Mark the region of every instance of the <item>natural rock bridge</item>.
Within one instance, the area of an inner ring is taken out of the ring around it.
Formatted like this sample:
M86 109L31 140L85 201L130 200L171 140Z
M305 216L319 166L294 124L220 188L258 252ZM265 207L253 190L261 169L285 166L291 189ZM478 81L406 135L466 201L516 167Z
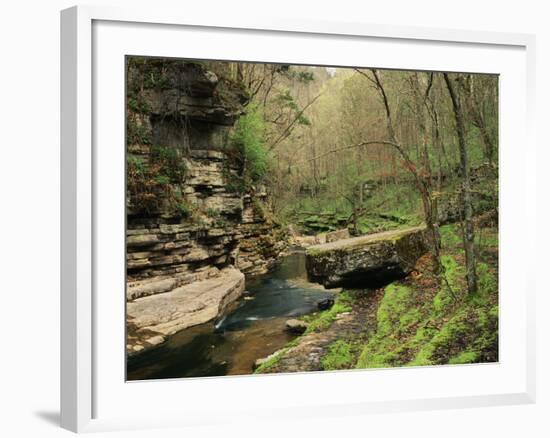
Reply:
M395 279L404 277L412 271L418 258L428 250L425 234L426 230L424 226L384 232L352 238L344 239L329 243L311 246L306 251L306 267L310 280L322 283L326 288L345 287L377 287Z

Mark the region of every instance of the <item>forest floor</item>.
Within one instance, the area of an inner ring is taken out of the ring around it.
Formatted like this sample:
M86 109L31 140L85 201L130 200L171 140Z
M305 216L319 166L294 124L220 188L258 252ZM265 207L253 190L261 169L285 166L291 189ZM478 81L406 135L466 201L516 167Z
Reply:
M478 229L478 262L477 266L479 287L477 294L468 294L466 290L462 242L459 224L442 226L442 262L445 272L438 277L432 273L430 256L426 255L419 259L415 269L409 276L379 289L343 291L337 295L334 306L328 310L304 317L308 325L306 332L275 353L254 372L259 373L330 370L346 369L493 362L498 361L498 231L495 227Z

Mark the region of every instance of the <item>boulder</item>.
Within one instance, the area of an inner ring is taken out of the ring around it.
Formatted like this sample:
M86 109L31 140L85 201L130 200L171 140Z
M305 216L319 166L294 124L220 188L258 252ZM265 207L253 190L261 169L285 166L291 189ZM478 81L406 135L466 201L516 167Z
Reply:
M304 333L307 328L307 324L303 321L296 319L286 320L286 329L290 332L296 334L300 334Z
M334 304L334 300L330 298L328 298L326 299L320 300L317 304L318 309L322 311L330 309Z
M341 240L335 242L312 246L306 250L306 267L309 279L322 284L327 288L344 287L352 287L365 288L378 287L398 278L402 278L412 271L416 262L420 256L427 252L428 248L426 241L426 230L424 226L406 229L390 231Z

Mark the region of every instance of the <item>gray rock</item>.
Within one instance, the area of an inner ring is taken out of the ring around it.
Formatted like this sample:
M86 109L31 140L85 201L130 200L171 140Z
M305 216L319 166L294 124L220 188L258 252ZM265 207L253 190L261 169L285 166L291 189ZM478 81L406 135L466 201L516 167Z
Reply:
M402 278L412 271L418 258L428 251L425 235L426 230L423 226L400 230L391 231L362 236L309 247L306 251L306 267L310 280L321 283L328 288L341 287L378 287L397 278Z
M296 319L286 320L286 328L289 332L297 334L301 334L304 333L308 326L306 322Z
M330 298L328 298L326 299L320 300L317 304L318 309L322 311L330 309L334 304L334 300Z
M347 228L335 231L326 233L326 242L329 243L344 239L347 239L351 237L348 229Z
M175 289L169 292L144 297L127 303L127 316L131 319L137 330L149 330L161 335L170 335L189 327L210 321L221 316L229 305L238 299L244 290L244 275L235 268L225 268L218 277L192 283Z
M164 342L165 340L164 336L158 335L147 339L146 340L149 344L154 345L158 345Z

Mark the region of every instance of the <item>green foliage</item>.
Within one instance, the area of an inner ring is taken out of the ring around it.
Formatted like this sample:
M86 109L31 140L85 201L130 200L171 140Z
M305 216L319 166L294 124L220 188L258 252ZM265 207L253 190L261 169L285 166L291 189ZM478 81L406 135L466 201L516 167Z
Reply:
M311 122L305 115L300 108L296 102L290 90L286 89L287 90L282 91L274 98L274 102L282 108L284 108L290 111L296 119L296 123L299 125L311 126Z
M142 89L158 89L160 90L168 88L170 84L169 78L166 74L166 67L168 63L173 63L173 61L162 58L136 57L129 57L127 61L128 75L128 91L131 93L136 93Z
M149 163L142 157L129 154L127 156L127 188L131 204L135 209L150 213L158 209L160 205L160 198L159 194L163 191L163 185L156 180L156 174L152 171Z
M250 104L247 108L247 113L239 118L235 126L235 130L230 140L231 145L237 153L239 161L243 169L245 184L253 184L262 181L266 176L270 166L271 159L271 155L266 146L265 141L265 123L260 109L257 105Z
M252 198L252 207L254 215L258 217L264 217L265 215L265 210L264 206L260 200L256 198Z
M216 209L212 208L208 208L205 210L205 214L209 217L212 218L216 218L220 217L220 211Z
M302 70L298 67L292 66L288 66L288 68L284 70L284 75L291 79L297 80L299 82L306 83L311 82L315 80L315 76L312 71L308 71Z
M140 123L133 117L128 117L127 122L127 144L133 144L150 145L152 141L150 133L144 124Z
M151 111L151 109L146 100L142 98L140 94L137 94L137 95L129 97L128 100L127 104L129 108L133 111L137 113L145 114L149 114Z
M182 200L178 200L180 201L175 202L174 206L175 210L181 217L185 218L189 218L192 214L192 210L188 203Z
M158 184L162 184L165 185L170 183L171 181L169 177L165 175L157 175L156 177L155 175L155 180Z
M177 184L184 182L187 168L181 152L176 148L168 146L154 145L151 149L152 160L160 166L159 173L168 180L169 183Z
M146 167L144 163L144 159L142 157L134 155L128 154L127 158L127 162L128 166L132 169L132 173L140 175L144 173L146 171Z
M457 231L457 226L453 224L445 225L439 228L441 239L441 244L443 248L454 248L460 246L463 242L462 238Z
M183 217L190 217L189 207L182 208L185 203L179 185L185 181L186 168L185 161L174 148L155 145L150 148L151 152L147 161L142 157L128 154L127 161L127 187L130 198L130 202L134 209L145 212L150 214L159 210L163 204L170 208L177 215Z

